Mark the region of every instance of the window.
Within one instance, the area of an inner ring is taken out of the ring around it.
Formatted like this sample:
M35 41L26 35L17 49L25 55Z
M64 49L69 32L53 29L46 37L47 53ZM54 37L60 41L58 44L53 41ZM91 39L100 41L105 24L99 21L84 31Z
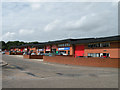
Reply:
M88 53L88 56L91 57L100 57L100 53Z
M97 42L96 47L100 47L100 43L98 43Z
M108 57L109 57L109 53L103 53L103 56Z
M52 49L52 53L56 53L56 49Z
M34 46L30 46L30 48L34 48Z
M90 56L93 57L93 53L90 53Z
M110 47L110 43L95 43L93 44L88 44L89 49L90 48L103 47Z
M50 53L50 51L46 51L45 53Z
M102 53L101 52L100 57L110 57L110 54L108 53Z
M59 51L59 54L61 52L66 53L66 51Z
M100 57L100 53L96 53L96 57Z
M59 48L61 46L70 46L70 44L68 43L64 44L58 44Z
M89 52L88 55L89 56L91 56Z
M33 50L30 51L33 52Z
M110 43L104 43L103 42L102 47L109 47L110 45Z
M96 57L96 55L97 54L93 53L93 57Z
M68 55L70 55L70 51L68 51Z

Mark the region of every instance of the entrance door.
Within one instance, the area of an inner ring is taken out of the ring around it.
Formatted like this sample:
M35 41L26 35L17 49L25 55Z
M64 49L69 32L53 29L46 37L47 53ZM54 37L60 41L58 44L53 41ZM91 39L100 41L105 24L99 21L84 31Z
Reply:
M76 45L75 48L75 57L78 56L84 56L84 45Z
M52 53L56 53L56 49L52 49Z
M23 52L24 48L21 48L21 52Z
M109 57L109 53L103 53L103 57Z

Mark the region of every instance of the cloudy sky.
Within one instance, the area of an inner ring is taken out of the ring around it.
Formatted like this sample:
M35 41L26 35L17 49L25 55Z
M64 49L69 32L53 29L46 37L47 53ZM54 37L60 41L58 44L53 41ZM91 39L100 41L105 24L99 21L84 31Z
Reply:
M22 41L38 41L40 42L53 40L57 40L69 38L84 38L95 37L110 36L117 35L118 33L118 23L117 25L118 20L118 16L117 12L118 8L117 6L117 2L2 2L2 40L7 41L19 40Z

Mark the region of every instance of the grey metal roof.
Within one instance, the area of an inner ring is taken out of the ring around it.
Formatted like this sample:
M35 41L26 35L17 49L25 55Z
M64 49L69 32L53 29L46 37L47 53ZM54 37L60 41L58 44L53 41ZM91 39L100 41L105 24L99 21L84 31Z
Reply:
M80 39L73 41L72 44L76 44L89 43L93 43L100 42L113 41L120 41L120 35L116 36L106 37L95 38L92 38Z
M46 45L58 44L63 43L78 44L91 43L100 42L113 41L120 41L120 35L116 35L118 36L103 37L97 38L88 38L74 39L69 39L59 40L46 42L35 44L26 44L19 46L11 46L11 48L16 47L20 48L21 47L33 46L40 47L44 47Z

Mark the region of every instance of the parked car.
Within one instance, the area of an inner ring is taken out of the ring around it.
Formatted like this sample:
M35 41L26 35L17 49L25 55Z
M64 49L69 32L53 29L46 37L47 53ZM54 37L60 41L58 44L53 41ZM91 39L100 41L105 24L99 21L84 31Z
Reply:
M51 53L44 53L45 56L53 56L55 54Z
M43 55L48 56L48 53L44 53Z
M41 55L40 51L38 54L37 52L37 55Z
M34 52L32 53L30 54L32 55L36 55L36 53Z
M69 55L63 52L60 53L63 55Z
M5 54L4 50L3 52L2 50L2 54Z
M24 52L23 55L27 55L27 52Z
M18 53L22 53L20 51L16 51Z
M44 53L40 53L40 55L46 55Z
M49 52L48 56L54 56L56 54L50 53Z
M62 55L60 53L56 53L55 55Z

